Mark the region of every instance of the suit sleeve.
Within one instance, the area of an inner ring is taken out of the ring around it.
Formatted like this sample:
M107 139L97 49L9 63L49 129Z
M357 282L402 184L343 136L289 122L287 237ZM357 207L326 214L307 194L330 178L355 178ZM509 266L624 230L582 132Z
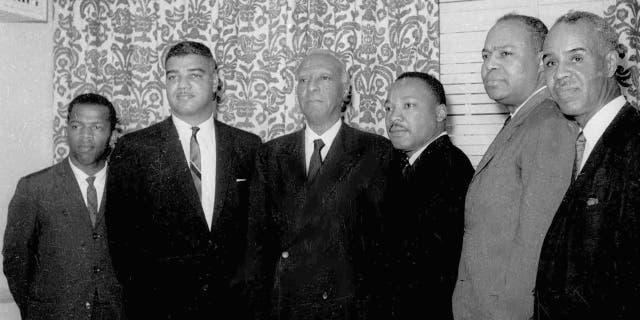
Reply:
M107 190L105 220L109 245L109 250L116 275L124 290L124 297L125 307L129 315L135 315L137 310L144 310L145 299L142 299L139 289L149 291L152 284L145 280L145 274L150 272L148 260L149 254L149 248L144 239L149 239L145 235L146 228L143 219L145 211L143 198L145 193L140 188L140 170L138 162L140 150L135 150L135 145L130 145L124 137L117 145L110 159L107 183Z
M256 319L267 319L270 308L270 298L275 268L278 245L278 238L267 197L267 174L266 146L259 149L255 157L255 173L252 179L250 189L250 205L248 215L248 234L247 263L248 267L247 276L247 285L250 304Z
M34 200L27 182L23 177L18 183L15 194L9 205L7 226L4 236L4 244L3 253L4 259L3 266L10 290L24 318L26 317L26 306L28 298L28 292L35 265L35 254L37 243L36 219L38 210L38 203Z

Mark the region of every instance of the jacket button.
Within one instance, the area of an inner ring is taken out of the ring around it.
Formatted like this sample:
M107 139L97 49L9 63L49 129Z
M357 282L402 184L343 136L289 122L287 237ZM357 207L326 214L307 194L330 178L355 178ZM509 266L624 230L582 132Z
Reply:
M323 292L322 297L325 301L328 297L328 296L327 292Z
M100 238L101 236L101 235L97 233L93 233L92 237L93 237L94 240L96 240Z
M85 304L85 308L88 310L91 309L91 303L90 302L86 302Z
M96 274L100 272L102 270L98 267L94 267L93 270L94 273Z
M208 285L206 284L202 286L202 290L203 292L207 292L208 290Z
M290 256L289 255L288 251L285 251L281 253L282 258L286 259Z

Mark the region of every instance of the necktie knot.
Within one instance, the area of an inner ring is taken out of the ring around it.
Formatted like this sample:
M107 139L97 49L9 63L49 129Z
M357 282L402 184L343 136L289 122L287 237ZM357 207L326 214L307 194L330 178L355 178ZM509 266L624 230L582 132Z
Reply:
M192 136L195 138L196 137L198 132L199 132L200 128L196 126L192 127L191 128L192 132Z
M314 143L314 148L310 163L309 162L308 177L308 181L312 181L320 169L322 163L321 150L325 145L322 139L316 139L312 142Z
M402 154L400 158L400 163L403 177L406 179L409 175L411 170L411 164L409 161L409 156L405 154Z
M90 176L86 178L87 183L92 186L94 185L94 182L96 178L95 176Z
M325 145L322 139L318 139L314 140L314 153L316 150L321 151L321 150Z
M581 170L582 161L586 142L586 138L581 130L576 140L575 149L576 152L574 164L573 179L577 177Z

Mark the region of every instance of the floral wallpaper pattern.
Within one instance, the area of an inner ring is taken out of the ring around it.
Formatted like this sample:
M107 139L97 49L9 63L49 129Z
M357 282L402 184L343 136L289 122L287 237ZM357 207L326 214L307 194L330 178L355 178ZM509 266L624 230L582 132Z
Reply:
M638 108L640 105L640 93L638 89L640 84L640 22L639 18L640 4L637 0L608 0L609 4L604 15L609 24L619 33L619 53L621 60L621 65L619 65L616 75L623 92L629 102Z
M295 99L295 68L310 47L322 47L335 51L347 65L352 78L352 106L347 112L347 121L354 125L384 135L384 102L388 85L402 71L417 70L439 75L439 6L436 0L142 0L54 0L54 161L61 161L68 153L65 134L67 104L78 94L92 92L103 94L112 101L118 110L123 131L128 132L146 127L163 119L169 114L164 89L163 56L171 45L183 40L196 40L208 45L216 57L224 84L217 116L219 120L258 135L265 141L302 128L302 117Z

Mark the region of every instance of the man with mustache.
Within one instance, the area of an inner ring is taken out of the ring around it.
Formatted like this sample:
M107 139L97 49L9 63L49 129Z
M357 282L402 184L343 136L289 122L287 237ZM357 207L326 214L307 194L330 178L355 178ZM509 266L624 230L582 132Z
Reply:
M387 318L381 313L372 314L372 307L380 307L379 287L385 284L383 276L381 235L384 203L389 188L389 178L393 149L390 142L382 136L357 130L344 123L342 117L348 103L350 83L345 64L328 50L312 49L298 66L296 93L305 121L304 129L272 140L263 145L257 155L256 178L251 191L250 241L257 256L249 260L253 263L252 282L254 305L259 314L255 318L296 319L346 319Z
M245 253L249 181L253 170L253 158L261 140L257 136L215 120L219 82L216 63L208 47L198 42L184 41L176 44L169 49L165 59L166 79L166 94L171 110L171 117L147 128L127 134L119 141L112 156L108 182L107 214L106 219L114 267L124 288L126 312L130 319L208 319L217 314L234 314L234 319L243 319L246 306L242 294L241 267Z
M484 85L489 97L506 107L511 114L481 160L471 181L465 202L465 231L458 278L453 298L454 319L492 319L525 320L533 315L533 292L540 249L546 232L570 182L576 131L558 110L540 76L541 70L540 53L547 30L543 23L536 18L514 14L509 14L500 18L487 35L482 53L483 61L481 72Z
M567 13L556 21L544 43L543 55L546 83L563 113L576 121L580 128L575 150L574 180L556 213L543 244L536 283L536 319L640 319L640 313L640 205L640 113L621 94L615 75L618 64L617 41L618 35L603 18L591 13L577 11Z
M390 88L385 106L387 131L400 160L397 166L403 173L402 183L397 191L398 196L395 214L389 217L389 226L393 225L392 236L400 243L390 251L399 254L392 272L394 278L396 302L394 308L395 316L399 319L408 319L416 316L437 319L452 319L451 299L456 280L464 226L464 200L468 185L473 173L473 167L465 154L451 143L446 131L446 100L443 85L435 78L423 72L407 72L400 75Z

